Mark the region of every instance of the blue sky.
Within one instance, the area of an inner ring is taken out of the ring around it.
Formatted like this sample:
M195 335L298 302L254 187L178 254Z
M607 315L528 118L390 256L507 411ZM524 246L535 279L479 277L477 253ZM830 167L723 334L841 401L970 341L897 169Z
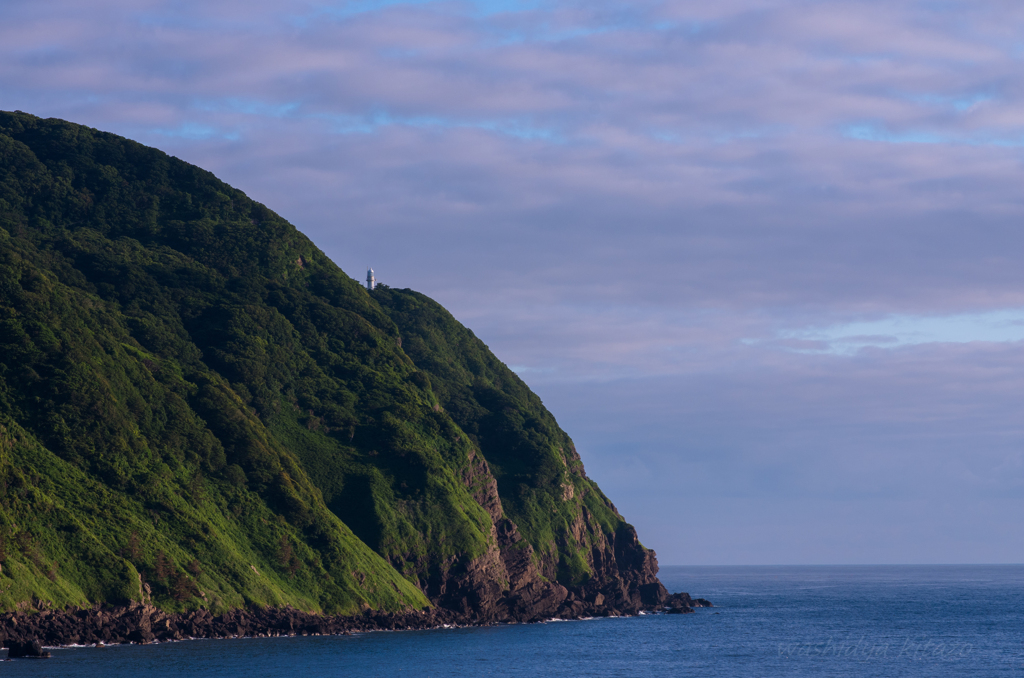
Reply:
M0 5L0 108L60 117L138 139L210 170L287 217L357 279L372 264L380 281L429 293L475 331L538 392L576 442L589 471L664 563L803 563L1024 562L1024 420L1019 409L1024 386L1024 162L1023 6L1010 0L936 3L811 0L782 2L317 2L310 0L97 0L92 3L10 1Z

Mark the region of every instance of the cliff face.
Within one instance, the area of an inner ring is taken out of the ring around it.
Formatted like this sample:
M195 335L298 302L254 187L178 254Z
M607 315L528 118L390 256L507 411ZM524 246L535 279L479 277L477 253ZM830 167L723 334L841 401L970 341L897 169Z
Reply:
M383 288L374 291L374 298L399 328L405 352L426 375L439 404L473 443L472 471L465 481L479 504L487 509L494 523L499 553L509 579L508 615L518 617L531 605L553 605L555 610L589 613L601 607L632 611L661 602L665 594L656 576L658 570L654 553L639 544L634 528L626 523L594 482L588 479L574 444L534 393L473 334L433 300L413 291Z
M406 613L434 604L472 622L634 610L664 601L655 559L584 471L572 442L526 385L437 303L410 290L364 290L282 218L204 171L128 140L65 122L0 112L0 609L138 602L171 612L207 607L216 612L251 604L350 614L370 609Z

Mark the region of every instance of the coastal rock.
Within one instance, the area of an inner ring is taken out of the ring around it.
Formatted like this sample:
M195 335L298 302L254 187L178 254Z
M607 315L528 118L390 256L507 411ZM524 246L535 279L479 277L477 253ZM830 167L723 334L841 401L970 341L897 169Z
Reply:
M153 633L145 629L137 628L127 634L127 639L132 642L143 644L148 643L153 641L155 637Z
M655 606L661 604L670 597L666 589L659 581L654 583L642 584L638 586L642 601L645 606Z
M150 606L115 606L103 604L84 609L49 610L37 613L18 612L0 615L0 636L11 657L48 656L41 645L141 643L164 642L189 638L220 638L252 636L326 635L381 630L405 630L509 622L536 622L553 618L574 619L599 616L615 616L662 608L671 614L689 614L697 607L710 607L711 603L702 598L694 599L684 592L667 597L664 605L640 605L639 609L625 609L601 592L585 597L579 589L572 590L557 584L537 579L499 597L484 618L475 608L465 612L439 607L403 613L384 613L371 610L356 616L324 615L305 612L288 606L277 608L256 606L232 610L216 616L206 609L177 613L166 613Z
M8 658L47 658L51 656L49 652L44 650L41 642L37 639L33 639L28 641L20 642L15 641L6 646L9 648Z
M710 601L702 598L694 599L686 592L673 594L665 599L663 605L669 613L680 613L691 612L698 607L713 607Z

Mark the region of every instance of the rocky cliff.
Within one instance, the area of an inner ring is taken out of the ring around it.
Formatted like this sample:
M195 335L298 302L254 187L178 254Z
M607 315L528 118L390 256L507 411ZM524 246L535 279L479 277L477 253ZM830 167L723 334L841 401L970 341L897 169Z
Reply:
M301 615L393 615L387 619L531 620L556 615L632 612L666 602L655 558L586 473L575 447L537 397L471 333L435 302L411 290L363 289L284 219L201 169L125 139L62 121L0 112L0 608L12 611L67 609L147 610L173 622L245 609L291 610Z

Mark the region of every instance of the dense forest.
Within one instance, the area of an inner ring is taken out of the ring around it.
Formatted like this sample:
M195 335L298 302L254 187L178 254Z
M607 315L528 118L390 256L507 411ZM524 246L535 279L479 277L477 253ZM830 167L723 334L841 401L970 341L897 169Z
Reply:
M285 219L199 168L124 138L66 122L0 112L0 610L136 601L170 611L288 605L311 612L354 614L364 610L406 611L440 605L484 618L503 618L526 606L610 605L629 610L662 595L654 558L584 470L573 443L534 393L440 305L413 290L366 289L342 271Z

